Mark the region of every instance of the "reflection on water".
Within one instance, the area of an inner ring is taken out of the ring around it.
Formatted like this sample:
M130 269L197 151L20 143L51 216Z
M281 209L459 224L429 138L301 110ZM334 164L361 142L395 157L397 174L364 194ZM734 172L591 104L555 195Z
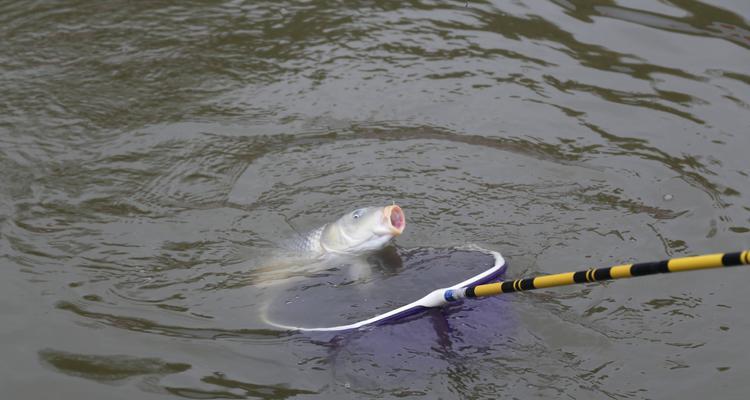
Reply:
M77 354L47 349L39 351L39 356L43 362L68 375L94 380L98 382L113 382L140 376L161 376L180 373L190 369L191 365L180 363L168 363L156 358L139 358L122 355L105 356ZM143 386L154 392L167 392L175 394L181 397L194 398L238 398L257 397L281 399L307 394L316 394L311 391L291 389L283 386L260 385L228 379L221 373L217 373L201 378L202 382L215 389L204 389L166 386L162 389L157 387L151 387L153 383L144 378Z
M747 355L743 341L747 320L742 271L718 271L552 290L470 302L414 316L402 323L341 335L303 335L276 330L260 319L260 305L275 300L287 316L318 323L349 321L411 301L445 281L474 274L482 262L437 252L471 242L503 252L511 262L510 278L696 253L738 250L747 246L750 221L747 192L750 113L750 9L744 1L469 1L413 1L392 3L270 2L167 3L9 2L0 5L0 274L1 398L47 398L52 394L73 398L153 395L195 398L378 397L480 398L513 397L630 398L743 397ZM281 285L260 285L281 241L327 222L346 209L394 200L405 207L411 224L391 248L370 258L371 276L352 280L345 265L291 271ZM29 384L29 376L55 385Z
M620 6L606 2L590 2L574 4L566 1L557 1L556 3L568 9L571 15L579 18L588 20L596 16L602 16L664 30L674 31L679 33L705 37L714 37L730 41L746 48L750 48L750 32L747 28L747 22L741 17L727 10L708 4L697 2L679 2L683 16L676 17L655 12Z
M234 330L210 328L197 328L161 325L153 321L147 319L113 315L88 311L74 304L66 302L61 302L56 305L58 309L72 312L83 317L113 326L118 328L130 330L137 332L151 333L161 335L197 339L238 338L248 340L270 338L280 338L288 335L284 333L276 330L264 329L238 329Z
M275 386L269 385L261 385L229 379L222 373L217 373L200 379L206 384L219 387L219 389L210 389L202 390L194 388L178 387L166 387L169 392L181 397L192 398L256 398L283 399L296 397L306 395L317 394L313 391L293 389L280 385Z
M104 356L76 354L48 349L39 351L40 358L45 362L64 373L98 381L114 381L142 375L163 375L179 373L190 369L190 365L179 363L169 363L153 358L139 358L122 355Z

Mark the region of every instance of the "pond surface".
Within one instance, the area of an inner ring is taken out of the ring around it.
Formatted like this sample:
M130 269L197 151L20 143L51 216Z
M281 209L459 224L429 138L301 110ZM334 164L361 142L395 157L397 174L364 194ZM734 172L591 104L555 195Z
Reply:
M447 281L476 273L478 266L451 256L454 246L474 244L502 252L509 262L508 279L694 254L735 251L750 248L750 2L744 1L472 1L131 2L37 1L0 4L0 398L218 399L273 398L563 398L664 399L745 398L750 371L748 270L704 271L515 294L429 311L399 323L346 334L306 334L283 331L266 323L261 312L271 301L289 317L329 323L370 318L368 312L410 302ZM364 278L345 280L346 266L336 265L267 284L261 277L280 242L363 205L384 205L394 201L406 210L407 228ZM290 308L303 299L310 311Z

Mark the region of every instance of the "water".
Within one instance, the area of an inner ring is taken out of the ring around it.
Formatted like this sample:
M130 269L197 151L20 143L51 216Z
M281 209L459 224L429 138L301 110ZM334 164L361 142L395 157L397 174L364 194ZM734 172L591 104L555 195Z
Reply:
M0 294L0 398L578 398L745 398L750 352L744 344L750 328L745 270L698 272L519 294L432 311L402 323L347 335L307 335L284 332L262 323L258 308L281 289L258 285L258 273L277 242L300 230L311 229L356 206L397 201L407 211L408 229L389 251L400 267L389 264L374 273L362 287L414 287L414 296L434 286L438 267L421 274L410 272L420 250L474 243L501 251L511 261L510 278L691 254L740 250L750 245L750 160L750 3L743 1L558 1L246 2L4 2L0 7ZM355 318L357 304L321 307L309 318ZM338 277L336 267L312 278ZM399 290L390 302L413 297ZM285 290L299 290L304 276ZM442 265L460 272L467 265Z

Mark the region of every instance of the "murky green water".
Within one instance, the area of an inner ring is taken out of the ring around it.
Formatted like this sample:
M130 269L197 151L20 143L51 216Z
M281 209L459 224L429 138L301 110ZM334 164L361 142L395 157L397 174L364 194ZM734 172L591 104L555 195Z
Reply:
M697 272L513 295L425 313L403 323L346 335L294 335L263 324L258 309L274 290L257 284L255 273L278 241L319 225L356 206L397 201L407 211L408 227L392 251L404 264L379 270L367 285L408 284L419 295L434 286L435 272L409 273L412 250L475 243L501 251L511 261L510 278L691 254L740 250L750 246L750 3L743 1L558 1L244 2L4 2L0 7L0 393L1 398L476 398L744 398L747 393L750 271ZM323 306L310 319L332 318L331 308ZM392 302L417 296L399 291Z

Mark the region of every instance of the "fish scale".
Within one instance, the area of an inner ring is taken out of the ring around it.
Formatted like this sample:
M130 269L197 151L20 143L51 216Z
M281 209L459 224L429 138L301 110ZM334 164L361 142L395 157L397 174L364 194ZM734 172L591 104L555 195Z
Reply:
M304 252L319 252L322 250L320 242L321 237L326 225L320 227L301 236L290 243L290 246L292 250Z

